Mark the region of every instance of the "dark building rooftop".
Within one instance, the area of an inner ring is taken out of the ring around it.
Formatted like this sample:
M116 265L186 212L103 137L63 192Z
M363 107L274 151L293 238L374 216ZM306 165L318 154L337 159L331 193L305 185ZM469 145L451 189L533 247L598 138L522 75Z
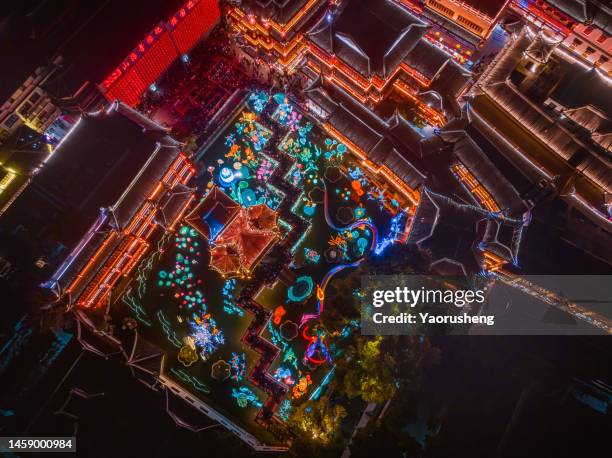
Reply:
M382 77L389 76L427 31L427 25L390 0L350 0L342 3L334 18L330 21L326 16L310 30L311 39L328 52L338 55L348 64L367 77L377 74Z
M102 203L119 204L115 213L120 225L130 219L132 211L130 197L125 191L133 184L144 186L153 180L157 180L161 170L165 171L178 152L178 144L157 126L148 124L145 119L120 104L114 105L108 114L102 112L96 115L85 115L48 160L41 172L33 181L33 186L67 206L74 208L87 217L97 215ZM146 174L138 176L145 166ZM131 183L137 175L139 183ZM141 195L137 192L136 199Z
M586 70L575 63L556 86L551 96L555 100L567 108L577 108L589 105L593 106L605 113L607 117L612 117L612 91L609 86L595 70Z
M491 195L500 208L515 216L521 215L527 208L515 187L487 156L476 141L479 137L474 138L466 129L467 126L463 126L459 129L442 129L439 134L440 138L444 141L448 150L452 152L453 156L466 167Z
M418 71L423 75L429 79L433 79L451 58L451 57L438 48L423 40L419 40L419 41L406 56L404 60L410 66Z
M0 217L28 183L32 175L39 166L48 155L50 151L46 140L43 136L22 124L0 147L0 184Z
M432 268L439 273L450 275L479 273L483 268L484 260L480 249L484 248L495 253L507 261L516 263L522 234L522 223L517 220L509 219L474 206L461 204L445 196L433 192L427 188L423 188L409 237L409 241L416 244L429 255Z
M538 106L521 93L508 78L521 60L525 51L533 41L524 28L504 57L498 63L487 70L488 74L481 86L486 94L502 106L526 129L536 135L571 166L579 170L587 177L603 189L601 193L601 200L594 205L603 212L604 194L612 188L612 176L611 161L608 154L594 143L584 142Z
M253 14L261 20L266 19L270 20L283 27L282 31L275 27L270 27L269 32L276 40L283 41L291 40L297 33L309 27L313 18L317 17L328 4L327 0L318 0L313 3L309 4L309 0L242 0L240 8L248 14ZM304 10L304 14L297 15ZM308 5L308 10L303 9Z
M3 167L12 169L17 173L21 175L27 175L33 172L49 154L49 150L47 142L44 136L34 131L25 125L21 125L0 147L0 163Z
M83 116L58 146L28 187L0 219L0 255L21 269L31 270L38 259L43 259L47 264L36 273L44 280L101 219L102 213L107 215L105 225L95 231L89 248L95 251L96 243L103 240L102 234L111 228L120 231L125 227L179 154L179 144L162 129L135 111L119 103L114 103L109 110Z
M421 138L402 117L396 114L389 122L380 118L357 102L349 95L341 89L333 85L325 85L319 77L306 92L309 98L327 111L329 115L326 121L356 145L376 164L386 166L409 186L414 189L420 188L426 176L413 164L413 160L416 156Z

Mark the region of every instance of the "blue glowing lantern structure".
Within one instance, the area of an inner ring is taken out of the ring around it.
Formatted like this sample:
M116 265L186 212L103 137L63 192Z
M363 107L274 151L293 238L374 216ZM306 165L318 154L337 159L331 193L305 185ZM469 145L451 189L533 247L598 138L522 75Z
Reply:
M235 178L234 172L228 167L222 167L219 173L219 180L221 184L225 186L229 186L234 182Z

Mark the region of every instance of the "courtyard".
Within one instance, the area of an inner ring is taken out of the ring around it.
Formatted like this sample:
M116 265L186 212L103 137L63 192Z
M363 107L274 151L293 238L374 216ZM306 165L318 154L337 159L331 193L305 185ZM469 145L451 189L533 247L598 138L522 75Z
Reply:
M128 313L138 321L139 334L165 352L163 373L244 429L269 444L274 441L265 426L286 421L294 405L320 396L334 375L334 355L341 349L342 339L358 327L356 322L347 324L341 329L327 329L319 323L325 308L325 297L334 286L370 256L380 256L385 248L403 236L408 222L408 204L387 190L381 190L360 167L347 147L327 135L284 94L255 91L248 95L214 137L197 153L197 189L202 198L174 233L168 233L138 268L135 280L121 299L120 313ZM329 336L334 335L334 345L329 345Z

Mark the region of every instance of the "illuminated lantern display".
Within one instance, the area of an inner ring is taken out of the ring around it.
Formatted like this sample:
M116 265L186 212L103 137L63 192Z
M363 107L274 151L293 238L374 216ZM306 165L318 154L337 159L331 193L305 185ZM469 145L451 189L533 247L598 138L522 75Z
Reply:
M227 186L231 184L234 180L235 176L234 177L234 173L230 168L226 167L222 167L219 174L219 179L222 184Z

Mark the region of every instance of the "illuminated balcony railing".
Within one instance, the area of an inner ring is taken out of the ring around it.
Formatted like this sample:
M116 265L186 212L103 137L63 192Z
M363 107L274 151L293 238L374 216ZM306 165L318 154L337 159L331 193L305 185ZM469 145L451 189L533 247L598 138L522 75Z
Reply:
M493 212L501 211L499 206L488 191L464 165L460 163L457 163L450 167L455 176L459 179L471 194L473 194L483 207Z
M382 100L382 94L390 87L397 87L402 94L406 95L417 104L420 112L425 119L433 125L440 126L444 124L445 116L423 103L417 96L418 92L397 79L401 73L408 76L422 89L426 89L432 82L417 70L405 63L400 64L391 75L387 75L384 79L377 75L367 78L340 59L330 55L311 41L299 33L286 42L280 42L270 35L269 29L274 22L268 20L266 28L257 20L238 8L231 8L229 12L234 30L242 35L245 40L254 47L263 49L269 52L274 51L277 58L275 62L285 69L292 65L302 56L310 54L307 64L316 73L324 74L327 79L339 86L363 104L371 101L376 104ZM336 71L340 72L347 80L334 75ZM285 31L290 30L285 26Z

